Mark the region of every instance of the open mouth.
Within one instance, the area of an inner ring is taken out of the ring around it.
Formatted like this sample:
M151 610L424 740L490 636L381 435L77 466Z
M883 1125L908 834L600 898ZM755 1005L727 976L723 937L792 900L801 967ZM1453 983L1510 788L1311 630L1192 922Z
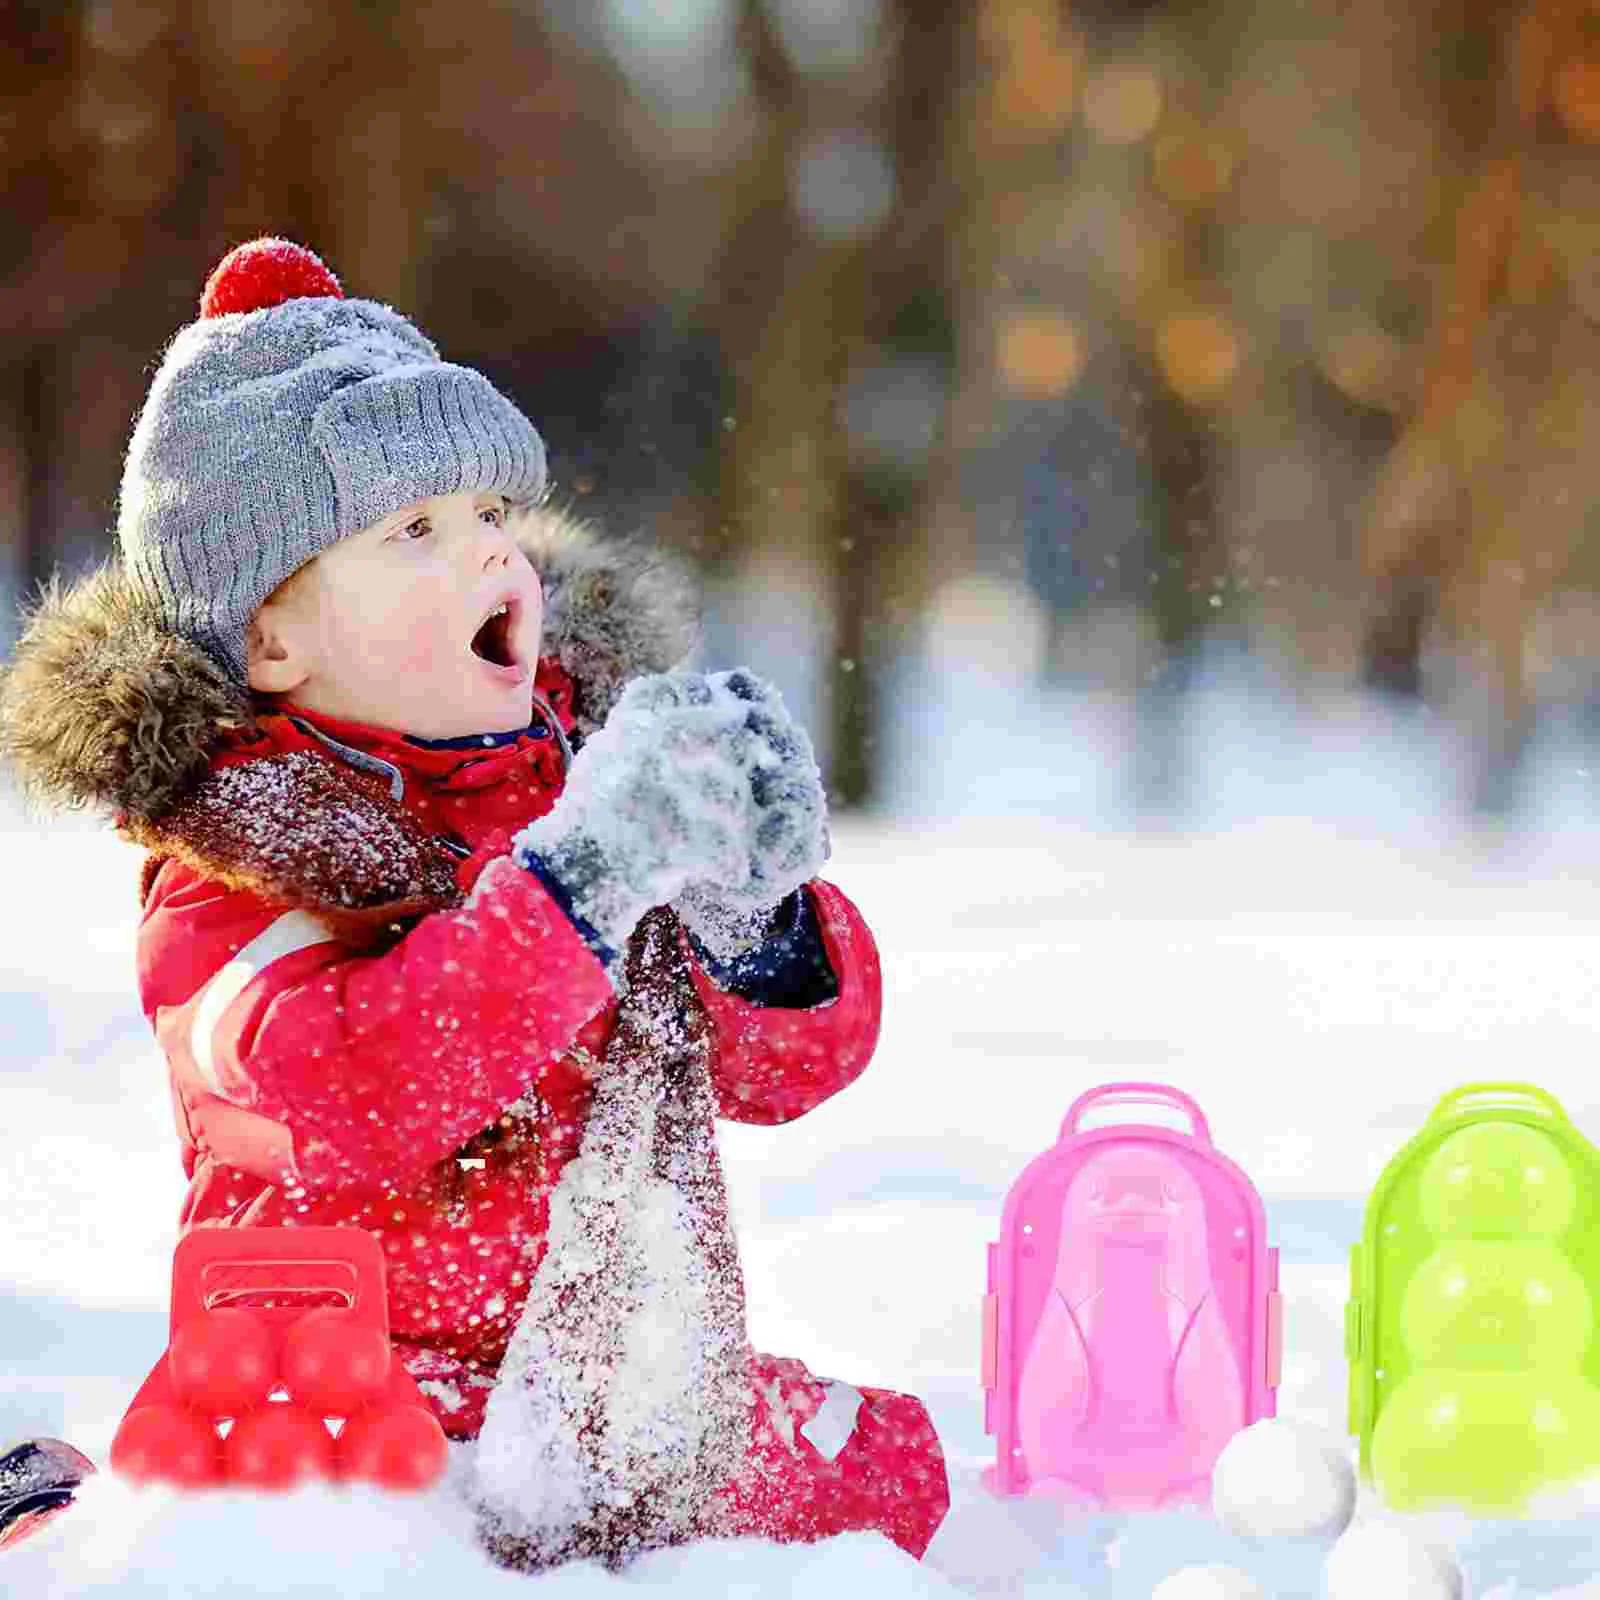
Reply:
M515 597L500 601L484 619L470 641L473 654L493 665L512 669L520 664L513 642L520 609L519 601Z

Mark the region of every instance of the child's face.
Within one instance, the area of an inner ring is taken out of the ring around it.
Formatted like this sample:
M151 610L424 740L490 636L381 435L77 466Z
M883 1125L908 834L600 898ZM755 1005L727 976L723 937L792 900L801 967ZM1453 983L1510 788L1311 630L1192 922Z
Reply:
M305 709L433 739L517 729L529 725L542 621L542 596L538 576L507 530L507 507L498 494L457 493L416 502L329 547L259 608L248 632L250 685L263 692L283 694ZM509 610L495 621L486 621L503 601Z

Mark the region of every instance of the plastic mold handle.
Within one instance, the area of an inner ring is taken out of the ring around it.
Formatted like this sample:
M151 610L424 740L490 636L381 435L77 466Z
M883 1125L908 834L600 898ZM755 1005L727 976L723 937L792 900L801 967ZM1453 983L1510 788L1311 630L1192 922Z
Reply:
M1208 1124L1197 1103L1180 1089L1162 1083L1126 1081L1100 1085L1079 1096L1070 1106L1061 1126L1059 1137L1064 1140L1079 1132L1083 1115L1093 1108L1110 1105L1157 1105L1179 1110L1189 1118L1193 1135L1199 1142L1209 1145L1211 1140Z
M1480 1109L1493 1105L1514 1105L1538 1111L1564 1123L1567 1119L1563 1107L1552 1095L1537 1085L1516 1081L1485 1081L1464 1085L1444 1095L1434 1108L1430 1120L1442 1119L1460 1111L1473 1109L1475 1101Z

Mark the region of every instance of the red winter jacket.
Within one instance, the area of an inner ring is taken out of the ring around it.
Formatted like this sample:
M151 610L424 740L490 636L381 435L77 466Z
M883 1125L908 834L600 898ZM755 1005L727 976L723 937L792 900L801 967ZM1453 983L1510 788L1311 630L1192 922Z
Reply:
M543 1252L549 1192L577 1147L591 1094L584 1063L600 1059L615 1022L614 994L600 962L542 885L505 855L512 832L553 805L562 781L561 755L548 733L477 753L424 748L387 731L296 712L342 744L392 762L404 775L403 807L427 829L467 846L456 877L469 902L425 915L383 954L363 954L311 915L226 885L171 857L151 876L136 954L142 1004L167 1056L188 1190L181 1226L357 1224L379 1235L386 1253L391 1334L450 1435L470 1438ZM807 886L839 992L834 1000L804 1010L765 1008L721 990L697 963L694 978L715 1026L714 1082L724 1117L769 1125L799 1116L855 1079L870 1058L878 1036L881 987L876 947L858 912L838 889L818 879ZM224 747L213 768L325 747L281 715L261 719L258 738ZM559 710L571 700L549 665L540 680Z

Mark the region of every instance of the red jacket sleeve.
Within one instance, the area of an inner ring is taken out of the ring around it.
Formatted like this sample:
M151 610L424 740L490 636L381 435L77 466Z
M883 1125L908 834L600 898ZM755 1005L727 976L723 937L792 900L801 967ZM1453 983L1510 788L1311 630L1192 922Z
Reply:
M155 878L139 936L138 959L142 1000L186 1101L229 1107L229 1114L204 1117L210 1153L273 1183L291 1180L315 1190L353 1184L401 1186L415 1179L487 1125L563 1055L585 1021L615 997L602 966L537 880L507 859L485 867L464 907L428 915L382 955L357 955L312 916L215 883L169 860Z
M882 994L881 972L876 944L858 910L838 888L818 878L806 886L839 990L835 999L808 1009L763 1007L718 988L698 962L692 962L695 983L715 1026L716 1049L712 1069L721 1114L733 1121L773 1125L797 1118L846 1086L864 1070L874 1051L880 1029Z

